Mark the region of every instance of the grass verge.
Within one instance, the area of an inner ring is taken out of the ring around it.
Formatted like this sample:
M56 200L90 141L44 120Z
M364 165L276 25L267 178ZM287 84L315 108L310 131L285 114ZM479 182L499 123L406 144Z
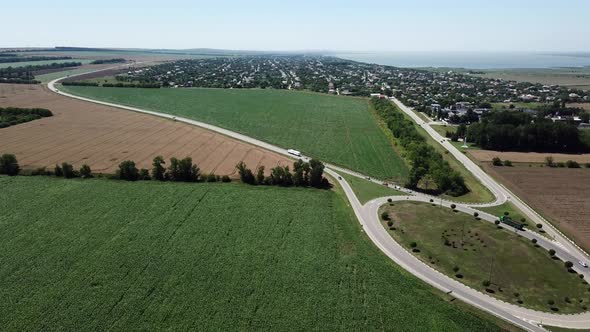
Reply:
M531 241L505 229L500 229L488 222L477 220L472 216L430 204L413 202L403 202L384 205L380 212L386 212L394 222L391 228L383 221L391 236L419 258L436 269L475 289L482 291L507 302L542 311L565 313L575 313L587 310L586 306L590 301L590 289L587 283L575 273L569 273L565 268L563 262L557 259L552 259L544 249L534 246ZM488 280L490 284L484 284Z
M376 198L387 196L406 195L406 194L400 191L371 182L365 179L363 179L344 173L339 173L349 184L352 188L354 192L357 196L362 205L369 201Z

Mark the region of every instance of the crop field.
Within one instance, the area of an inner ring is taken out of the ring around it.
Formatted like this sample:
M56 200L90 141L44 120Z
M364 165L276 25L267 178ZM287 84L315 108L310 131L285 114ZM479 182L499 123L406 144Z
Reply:
M240 161L245 161L252 170L263 164L267 170L278 165L292 165L291 159L194 126L160 118L71 99L52 93L40 85L22 85L0 84L0 106L31 107L43 107L53 112L54 116L6 128L0 129L0 153L14 153L23 168L52 167L57 163L68 162L78 168L86 162L95 172L113 173L123 160L134 160L139 168L150 168L154 156L161 155L166 159L173 157L183 158L189 155L204 173L214 172L219 175L235 175L235 165Z
M407 176L408 170L401 158L397 155L368 110L368 101L360 98L349 98L301 92L272 90L211 89L130 89L68 86L65 90L82 96L191 118L232 130L287 148L294 148L314 157L383 179L402 180Z
M590 89L590 68L549 68L545 69L513 69L489 70L484 74L473 75L488 78L494 78L506 80L510 80L520 82L529 82L550 85L557 85L586 90Z
M583 248L590 250L590 199L588 193L590 189L590 169L584 168L578 169L518 166L514 167L494 167L489 164L484 164L484 169L521 198L537 211L551 222Z
M497 326L444 300L439 294L398 267L379 251L365 235L339 191L224 184L195 184L93 180L68 180L45 177L0 177L0 282L0 325L4 331L107 330L284 330L494 331L500 330Z
M508 302L537 310L552 312L571 313L586 311L590 296L587 284L574 273L569 273L561 260L551 258L545 249L533 245L531 241L505 229L499 229L493 224L486 221L476 220L473 216L435 205L413 202L398 202L381 207L381 211L388 213L394 223L391 229L383 222L392 237L428 265L471 287ZM482 285L485 280L492 282L489 286ZM548 306L548 300L554 300L554 305ZM412 244L416 245L414 250Z
M590 153L582 154L572 154L550 153L524 152L495 151L491 150L469 149L467 153L479 162L491 162L493 158L498 157L502 160L509 160L518 163L545 163L546 158L550 156L554 159L554 162L564 162L568 160L576 161L581 164L590 163Z
M83 59L67 59L65 60L55 60L33 61L22 62L10 63L0 63L0 68L4 68L11 67L15 68L18 67L22 67L32 65L30 66L39 65L46 65L54 63L78 62L80 62L84 64L91 62L93 60Z

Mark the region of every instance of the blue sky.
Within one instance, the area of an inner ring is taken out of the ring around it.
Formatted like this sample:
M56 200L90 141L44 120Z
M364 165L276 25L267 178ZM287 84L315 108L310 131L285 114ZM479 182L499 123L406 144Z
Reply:
M96 1L31 0L27 1L7 1L2 6L3 31L0 35L0 47L71 46L104 47L181 48L214 48L260 50L338 50L361 51L590 51L590 1L586 0L439 0L376 0L354 1L345 0L249 1L210 0L206 1L170 0L104 0ZM11 34L7 27L15 27Z

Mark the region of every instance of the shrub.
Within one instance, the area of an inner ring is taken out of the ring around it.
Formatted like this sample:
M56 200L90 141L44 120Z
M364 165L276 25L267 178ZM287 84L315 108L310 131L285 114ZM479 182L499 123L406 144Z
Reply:
M139 172L135 165L134 161L128 160L127 160L120 163L116 176L118 179L130 181L135 181L139 179Z
M387 201L388 202L390 203L394 201L390 198L388 198Z
M58 165L56 164L54 168L54 175L57 177L61 177L63 176L63 172L62 168Z
M495 225L499 225L500 223L500 221L498 220L496 220L494 221Z
M567 168L580 168L580 166L578 162L571 160L567 160L565 164Z
M504 162L504 166L508 166L509 167L513 166L511 161L509 160L505 160Z
M73 165L70 164L66 162L64 162L61 164L61 168L63 173L63 177L66 178L74 178L76 175L74 171Z
M502 160L498 157L494 157L492 160L492 164L495 166L501 166L503 165Z
M537 225L536 223L536 227L539 229L542 229L543 225L539 223Z
M208 182L216 182L217 180L217 176L214 174L212 173L207 175L206 180Z
M384 212L381 214L381 218L384 220L390 220L390 218L388 212Z
M388 227L392 227L393 225L393 221L389 220L387 223Z
M533 239L531 240L533 244L535 244L539 241L537 239Z
M567 269L571 269L573 267L573 263L570 261L566 261L565 263L564 261L564 265Z
M557 165L557 167L562 168L566 167L565 166L565 163L563 162L558 162Z
M453 269L454 272L458 272L460 268L458 266L454 266Z
M485 287L489 287L491 284L492 283L488 280L484 280L482 283L483 286Z
M4 154L0 156L0 174L6 174L4 175L14 176L18 174L20 170L16 157L12 154Z
M85 165L82 165L79 171L81 177L84 178L92 178L93 176L91 169L87 164L83 164Z
M452 210L453 208L453 211L456 207L456 205L455 204L451 204L450 206Z
M550 300L547 301L547 304L552 305L556 304L555 303L555 301L550 299Z
M586 163L583 165L587 168L590 168L590 163Z
M416 248L417 247L417 243L415 242L411 242L410 245L411 248Z
M165 171L166 171L164 166L165 162L162 156L157 156L153 159L152 166L152 177L154 180L163 181L165 180Z
M552 156L549 156L545 158L545 165L551 167L555 167L554 160Z
M516 297L519 297L521 295L517 292L515 292L512 294Z
M170 158L170 165L168 169L167 176L170 180L174 181L191 182L195 182L199 180L200 173L200 169L196 165L192 163L192 158L186 157L185 159L179 160L175 158Z
M459 273L458 273L454 275L456 276L454 277L461 279L463 278L463 275Z
M478 218L479 214L478 212L474 212L473 215L475 218Z
M231 180L229 176L228 175L224 175L223 177L222 175L221 181L226 183L231 182Z
M41 168L37 168L31 172L32 177L33 176L37 176L48 175L48 173L46 169L46 167L39 167Z
M148 170L144 168L143 168L139 170L139 174L138 179L141 180L151 180L151 177Z
M556 252L554 249L551 249L548 251L550 256L552 257L555 256Z

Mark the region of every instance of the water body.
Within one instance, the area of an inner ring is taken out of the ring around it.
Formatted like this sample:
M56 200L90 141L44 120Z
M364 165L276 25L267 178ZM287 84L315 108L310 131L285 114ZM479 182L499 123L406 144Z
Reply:
M441 67L475 69L504 69L529 68L585 67L590 65L590 53L566 54L518 53L490 53L468 52L396 52L394 53L343 53L334 55L341 58L362 62L401 67L419 68L424 67Z

